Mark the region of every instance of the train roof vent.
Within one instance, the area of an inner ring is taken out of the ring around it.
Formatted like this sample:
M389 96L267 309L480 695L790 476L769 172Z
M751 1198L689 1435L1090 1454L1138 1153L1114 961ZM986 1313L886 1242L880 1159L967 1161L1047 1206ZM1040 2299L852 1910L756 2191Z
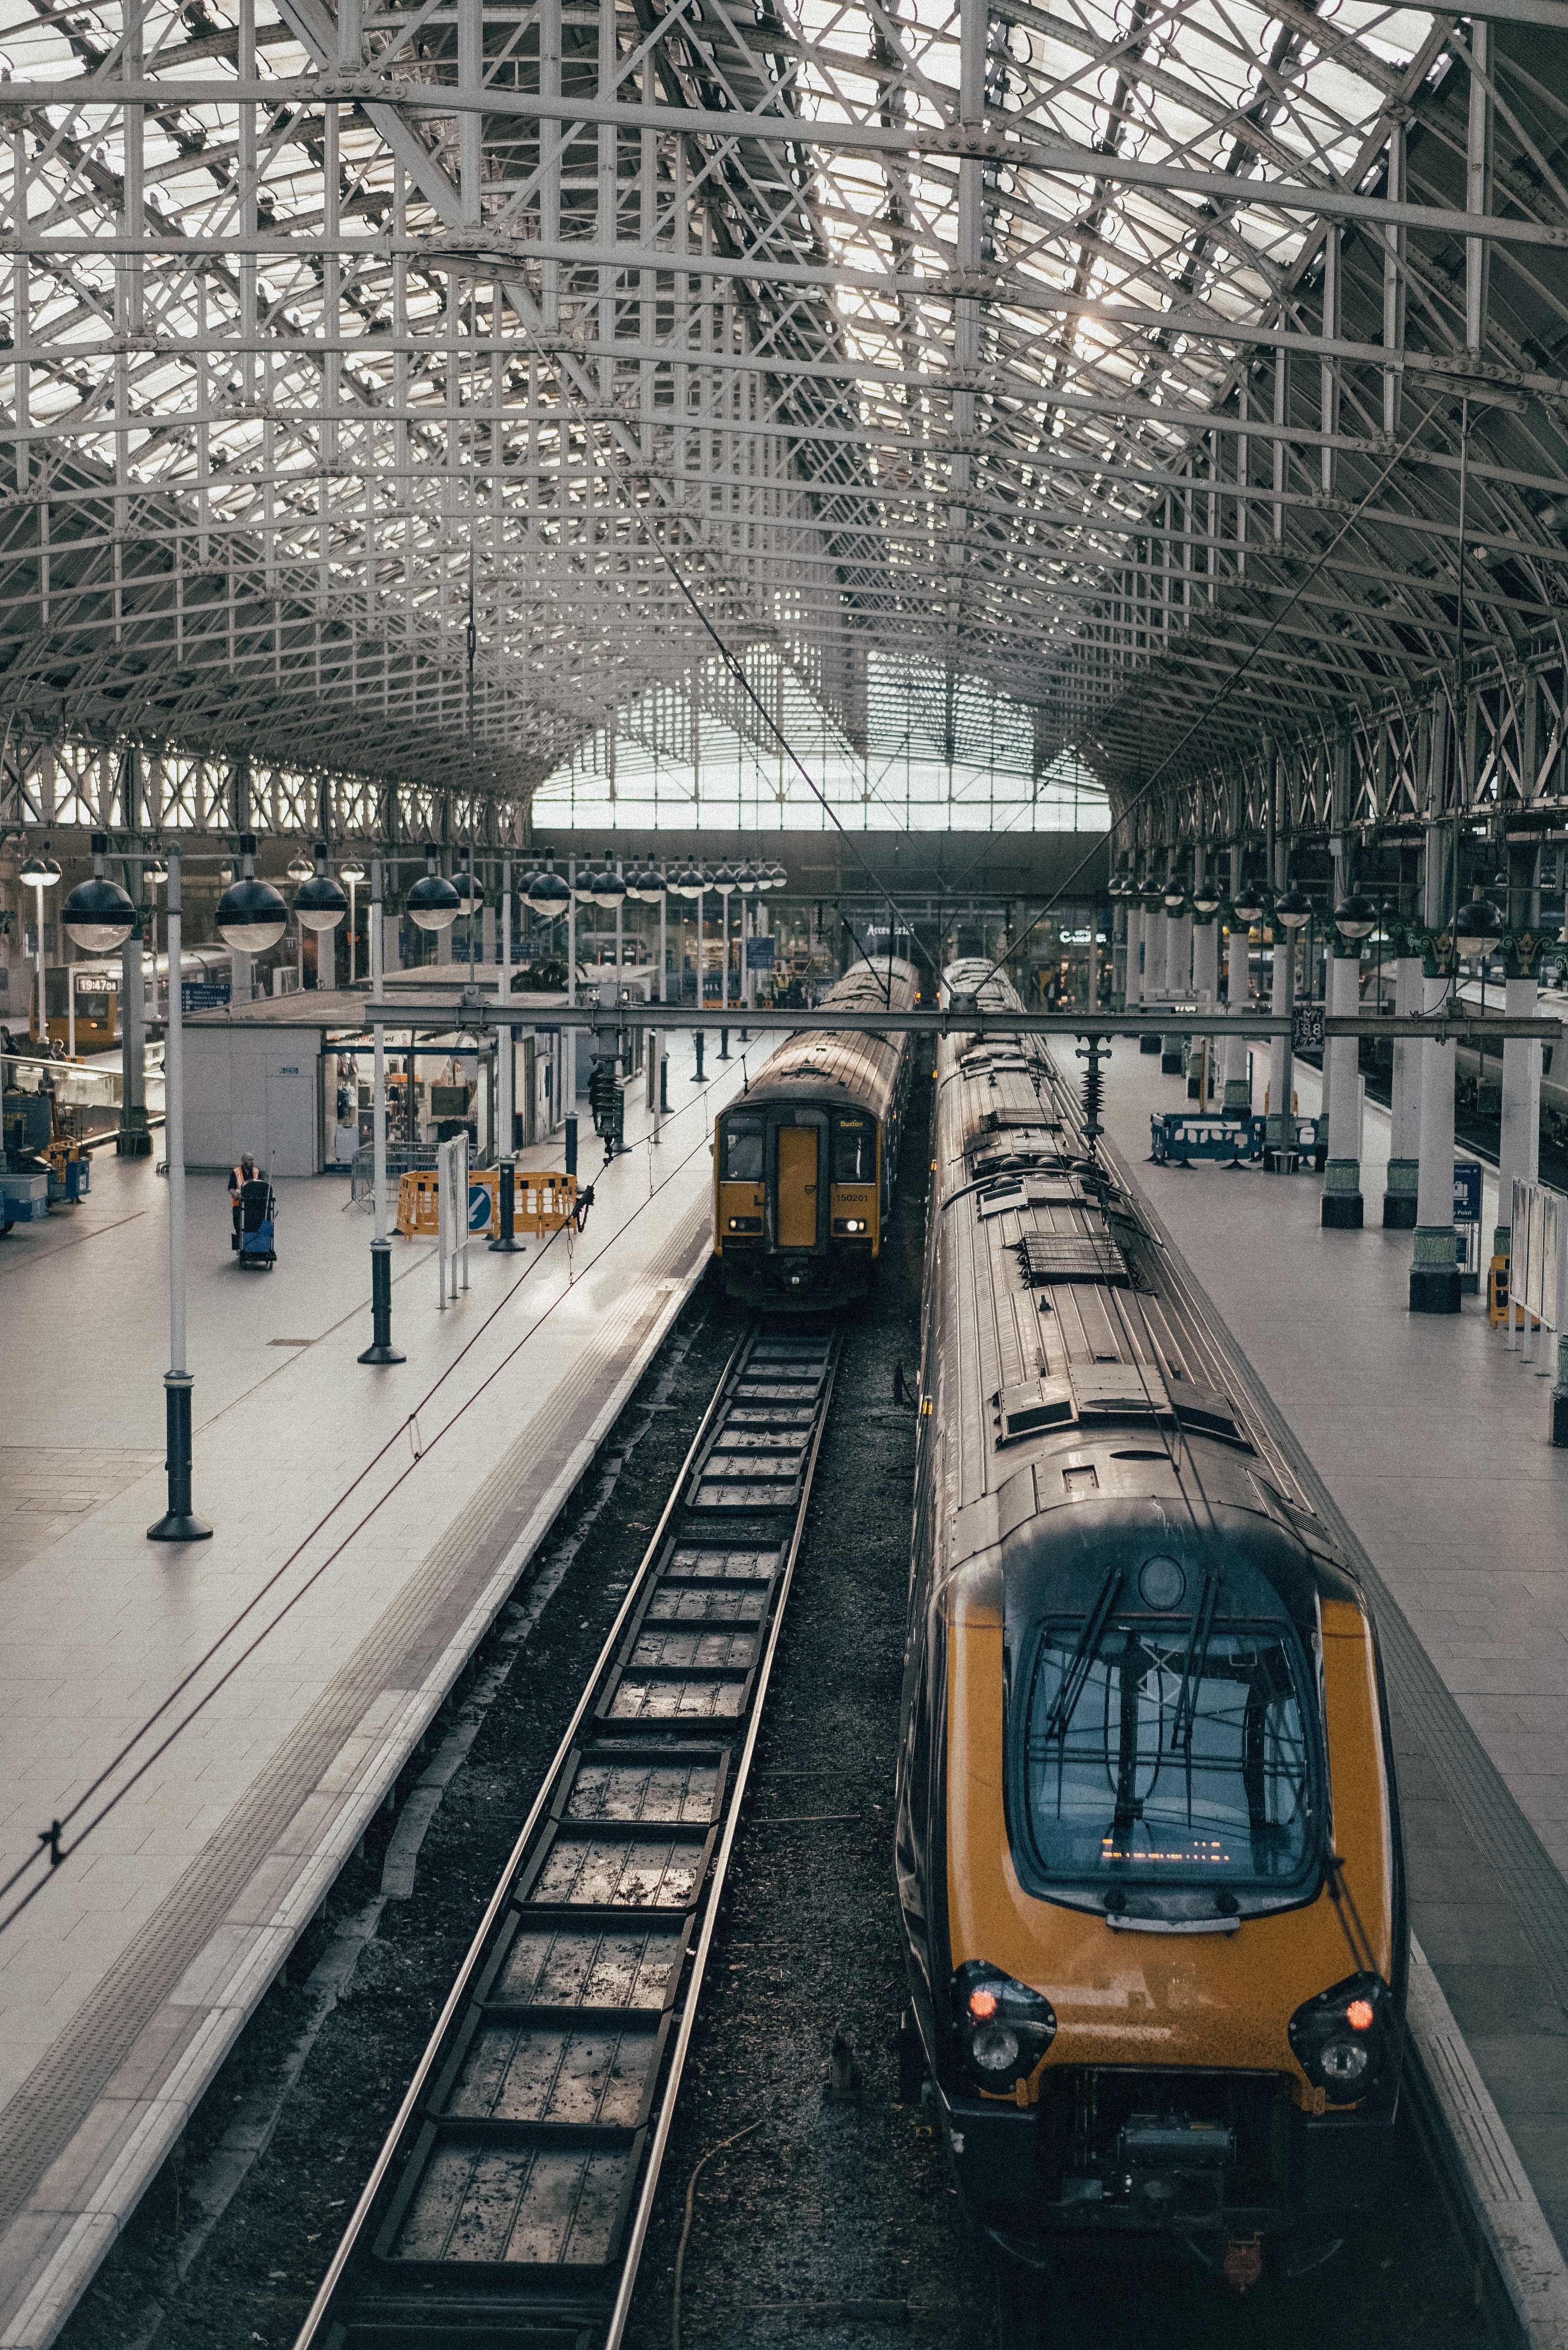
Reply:
M1131 1276L1123 1255L1114 1241L1106 1233L1031 1233L1024 1235L1017 1245L1025 1274L1032 1287L1082 1282L1118 1287L1131 1287Z
M1002 1389L995 1399L999 1446L1060 1427L1070 1426L1077 1416L1071 1382L1065 1376L1034 1380Z
M995 1186L980 1194L978 1211L981 1221L1006 1211L1043 1206L1081 1208L1085 1204L1083 1193L1069 1175L1054 1177L1046 1172L1036 1175L1023 1172L1000 1179Z
M1173 1415L1164 1379L1152 1365L1128 1362L1073 1367L1069 1375L1080 1420L1116 1420L1171 1421Z
M1173 1407L1185 1431L1218 1437L1252 1450L1249 1437L1231 1399L1225 1393L1172 1378L1167 1384Z

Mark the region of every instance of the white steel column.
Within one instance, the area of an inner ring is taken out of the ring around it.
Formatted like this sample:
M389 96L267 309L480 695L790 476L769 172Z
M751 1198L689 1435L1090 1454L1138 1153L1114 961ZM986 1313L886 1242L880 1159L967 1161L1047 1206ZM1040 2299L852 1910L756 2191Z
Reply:
M1231 1115L1247 1115L1251 1109L1251 1093L1249 1068L1250 1047L1244 1036L1231 1035L1225 1038L1223 1110ZM1226 959L1228 1011L1238 1016L1249 1010L1249 934L1247 925L1233 918L1228 935Z
M1266 1146L1282 1152L1294 1132L1290 1122L1293 1114L1293 1066L1290 1037L1282 1035L1271 1039ZM1277 1017L1286 1014L1292 1006L1294 939L1276 919L1273 925L1272 974L1271 1009Z
M1340 1036L1327 1063L1325 1088L1330 1156L1326 1161L1321 1211L1322 1226L1332 1229L1362 1229L1365 1205L1360 1188L1363 1090L1359 1076L1357 1039ZM1327 968L1326 1009L1331 1017L1353 1017L1359 1008L1360 941L1349 941L1350 952L1336 952L1337 932L1332 941Z
M1420 1044L1396 1041L1393 1046L1390 1149L1381 1221L1385 1229L1414 1230L1417 1220L1420 1126ZM1399 1017L1414 1016L1420 1011L1423 997L1420 957L1405 952L1396 961L1395 1013Z
M1453 1212L1453 1175L1456 1045L1451 1042L1423 1041L1420 1045L1420 1113L1417 1209L1409 1289L1409 1310L1424 1314L1458 1314L1460 1309L1460 1279L1456 1259ZM1426 837L1425 917L1428 931L1440 932L1447 910L1443 827L1429 823ZM1450 970L1435 974L1424 962L1422 1012L1430 1014L1445 1007L1453 991L1454 944L1449 938L1445 959ZM1440 747L1433 764L1437 775L1443 774ZM1441 951L1435 945L1428 951L1435 962Z
M1539 1175L1540 1101L1542 1055L1540 1042L1524 1038L1504 1039L1498 1183L1498 1222L1494 1232L1493 1254L1507 1256L1511 1251L1511 1186L1515 1180L1534 1184ZM1505 980L1505 1014L1510 1018L1535 1017L1538 1006L1538 982L1533 975Z

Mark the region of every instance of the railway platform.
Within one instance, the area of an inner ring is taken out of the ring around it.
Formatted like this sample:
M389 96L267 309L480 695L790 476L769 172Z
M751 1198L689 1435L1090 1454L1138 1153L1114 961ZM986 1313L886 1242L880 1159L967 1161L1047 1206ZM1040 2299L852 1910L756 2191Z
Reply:
M1156 1228L1212 1303L1274 1409L1303 1448L1375 1602L1388 1680L1407 1859L1412 1929L1426 1964L1414 1969L1413 1990L1452 2017L1449 2045L1468 2052L1501 2126L1482 2117L1472 2079L1456 2098L1470 2114L1469 2170L1490 2175L1496 2213L1528 2215L1522 2173L1556 2243L1536 2245L1527 2261L1541 2288L1539 2342L1562 2342L1568 2304L1559 2253L1568 2247L1568 1456L1548 1444L1546 1376L1488 1327L1484 1296L1467 1297L1458 1317L1413 1316L1408 1310L1409 1233L1321 1228L1321 1178L1149 1163L1150 1113L1179 1107L1186 1087L1130 1042L1117 1044L1106 1075L1106 1139L1153 1214ZM1379 1198L1388 1150L1388 1114L1367 1104L1363 1166L1365 1196ZM1317 1074L1297 1067L1300 1111L1316 1110ZM1487 1170L1482 1233L1493 1223L1495 1177Z
M150 1161L99 1161L90 1201L0 1253L0 1321L47 1339L0 1349L0 1555L7 1707L0 1724L0 1878L16 1876L0 1914L0 2346L29 2350L48 2342L119 2230L587 1467L705 1264L710 1248L711 1120L743 1081L741 1051L693 1080L691 1031L670 1032L671 1106L654 1149L649 1114L628 1097L626 1154L603 1170L584 1104L581 1172L597 1197L584 1234L556 1233L509 1257L472 1244L470 1290L440 1313L432 1243L395 1243L393 1329L406 1363L372 1371L355 1359L369 1336L369 1222L332 1178L278 1185L278 1266L263 1281L234 1273L223 1182L188 1181L191 1357L196 1380L195 1499L213 1540L172 1550L144 1538L162 1507L166 1193ZM64 1824L60 1866L39 1859L53 1821ZM560 1137L521 1163L559 1165ZM61 1439L80 1398L81 1447Z

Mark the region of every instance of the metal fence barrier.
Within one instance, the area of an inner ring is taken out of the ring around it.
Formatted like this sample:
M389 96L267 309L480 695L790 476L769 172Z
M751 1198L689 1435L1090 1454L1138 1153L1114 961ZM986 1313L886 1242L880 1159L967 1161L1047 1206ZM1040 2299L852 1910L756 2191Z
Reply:
M1535 1332L1542 1336L1542 1349L1568 1332L1568 1198L1540 1184L1515 1180L1510 1232L1510 1309L1507 1313L1507 1343L1512 1350L1522 1344L1526 1363L1535 1362Z

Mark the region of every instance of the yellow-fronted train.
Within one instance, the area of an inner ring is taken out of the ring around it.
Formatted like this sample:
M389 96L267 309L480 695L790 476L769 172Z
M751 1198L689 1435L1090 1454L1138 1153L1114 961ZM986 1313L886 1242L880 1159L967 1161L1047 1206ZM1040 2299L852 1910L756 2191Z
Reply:
M1317 2265L1376 2200L1391 2155L1401 2068L1407 1938L1397 1799L1376 1639L1366 1596L1258 1409L1227 1339L1104 1159L1087 1155L1070 1088L1035 1040L986 1039L984 1013L1020 1008L1012 991L981 964L945 974L951 994L974 999L975 1028L940 1045L913 1552L898 1785L897 1873L910 1994L899 2045L908 2095L926 2077L963 2203L993 2244L1024 2261L1053 2260L1065 2240L1157 2237L1186 2244L1236 2286Z
M723 1263L727 1292L756 1306L830 1309L865 1294L878 1258L896 1179L899 1135L910 1079L910 1041L906 1032L871 1035L806 1029L789 1035L716 1124L714 1134L714 1246ZM918 976L909 963L894 958L858 962L825 997L822 1009L898 1015L918 1001Z

